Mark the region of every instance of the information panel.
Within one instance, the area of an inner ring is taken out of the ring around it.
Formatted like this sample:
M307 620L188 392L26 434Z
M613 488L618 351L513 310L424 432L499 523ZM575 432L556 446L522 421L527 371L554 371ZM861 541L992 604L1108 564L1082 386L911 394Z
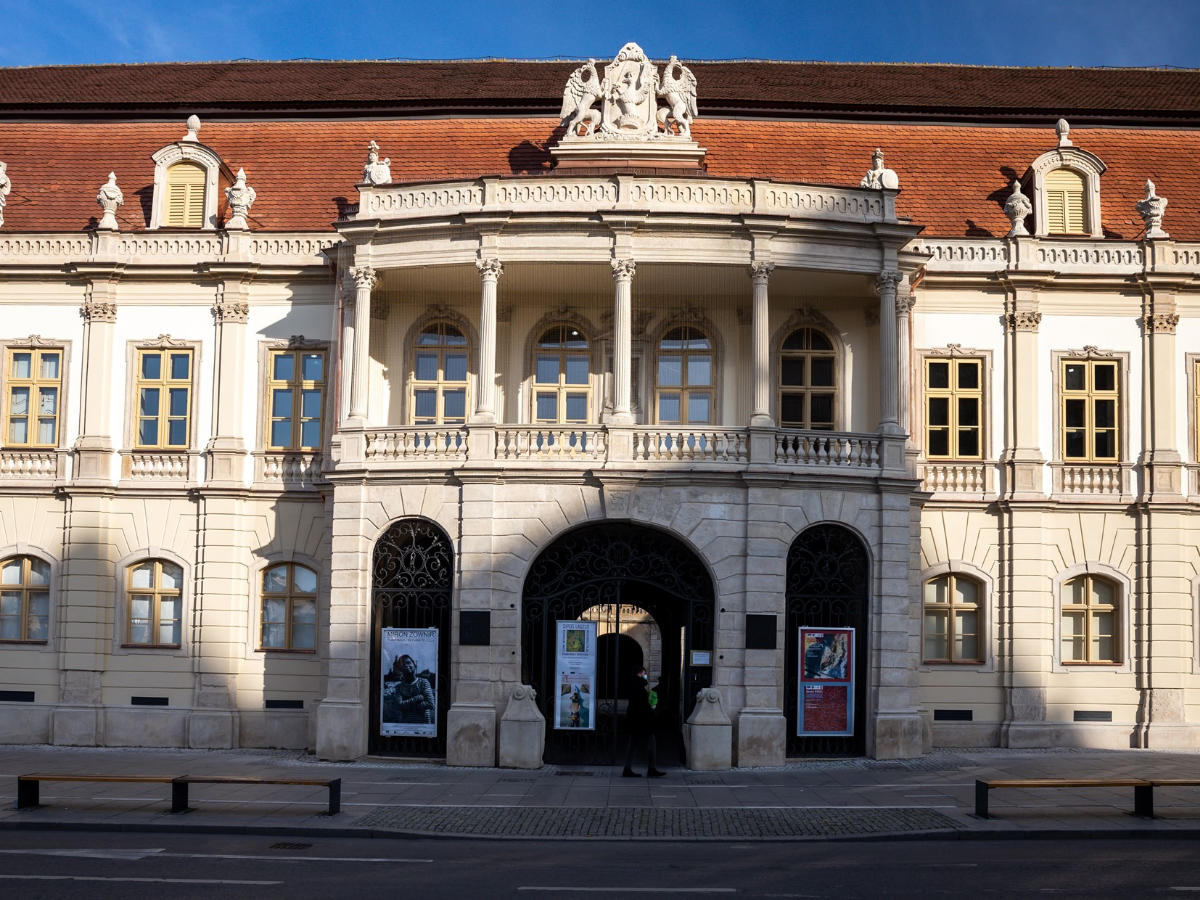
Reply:
M799 681L797 727L797 736L851 736L854 730L854 628L824 628L801 626L799 636Z
M556 687L553 728L560 730L595 730L594 704L596 671L596 642L597 626L595 622L577 621L556 621Z
M438 629L382 628L381 633L381 653L380 734L384 736L437 737Z

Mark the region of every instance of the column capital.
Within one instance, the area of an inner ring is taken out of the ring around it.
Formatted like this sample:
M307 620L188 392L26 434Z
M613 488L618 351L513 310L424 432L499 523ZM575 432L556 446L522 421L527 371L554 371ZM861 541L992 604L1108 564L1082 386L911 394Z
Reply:
M220 291L211 309L212 314L215 324L219 325L227 323L236 324L246 324L248 320L249 304L243 300L233 300L225 297L224 292Z
M476 267L482 279L489 279L498 280L503 274L503 266L500 260L494 257L482 258L476 261Z
M376 270L372 267L368 265L351 267L350 272L355 284L356 290L371 290L376 284L378 280L378 276Z
M1035 310L1018 310L1010 312L1005 315L1005 326L1007 331L1017 331L1036 332L1042 318L1042 313Z
M764 282L768 280L775 266L774 262L755 262L750 265L749 269L751 277L754 282Z
M879 274L875 280L875 289L878 294L882 295L888 292L894 292L903 279L903 275L898 271L886 271Z
M1141 318L1141 324L1145 334L1175 334L1180 317L1177 313L1146 313Z
M115 323L117 316L117 304L110 300L102 300L94 298L89 287L88 292L79 310L81 318L87 323L96 322Z
M896 294L895 305L897 315L904 317L910 314L916 303L915 295L911 289L898 289Z
M612 259L611 262L613 277L618 280L629 280L635 275L636 269L636 262L631 259Z

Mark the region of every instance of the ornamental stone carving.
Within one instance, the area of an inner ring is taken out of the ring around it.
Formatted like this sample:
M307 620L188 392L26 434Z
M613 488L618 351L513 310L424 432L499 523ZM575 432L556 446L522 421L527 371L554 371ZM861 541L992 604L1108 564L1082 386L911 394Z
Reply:
M226 299L222 294L213 305L212 312L214 322L218 325L227 323L234 324L244 324L248 323L249 307L248 302Z
M476 266L482 280L498 280L503 274L503 266L501 262L498 258L484 258L476 261Z
M248 230L247 216L257 196L253 187L247 185L244 169L239 168L233 185L224 189L231 215L225 226L227 230Z
M1034 332L1038 330L1043 315L1037 311L1015 311L1006 314L1005 319L1007 329L1011 331L1019 331Z
M890 189L895 190L899 188L898 177L894 170L884 167L884 154L880 148L876 148L872 156L872 165L860 182L860 188L877 189Z
M8 196L11 192L11 181L7 174L7 164L0 161L0 226L2 226L4 221L4 209L7 203Z
M86 298L80 309L81 318L88 323L94 322L115 323L117 316L117 307L115 302L110 301L96 300L89 294Z
M371 140L368 145L367 161L363 169L362 182L376 186L391 184L392 180L390 169L390 158L385 158L381 161L379 157L379 146L376 141Z
M201 127L201 121L198 116L193 114L187 118L186 123L187 133L181 139L181 141L192 142L198 142L198 133Z
M100 187L96 199L103 212L97 227L100 230L119 230L119 226L115 216L117 210L124 202L123 193L116 183L116 176L114 172L110 172L106 183Z
M884 272L878 275L875 280L875 289L877 294L884 294L888 292L894 292L901 281L903 277L900 272L893 271L889 272Z
M898 316L904 317L910 314L916 303L916 299L915 294L909 289L905 288L901 288L897 290L895 302L896 311Z
M611 262L613 277L617 280L625 280L632 279L636 271L636 264L634 260L630 259L613 259Z
M690 125L698 115L696 99L696 79L692 72L672 54L661 75L637 43L628 42L605 68L603 78L597 72L594 58L573 71L565 86L560 116L566 130L565 141L663 140L691 141ZM664 106L657 105L660 97L664 102Z
M1014 178L1012 185L1012 193L1005 203L1003 209L1011 224L1007 237L1024 236L1030 235L1025 224L1025 220L1033 211L1031 202L1022 192L1020 182Z
M768 280L775 266L773 262L755 262L750 267L750 273L753 281L758 282L764 282Z
M1177 313L1155 313L1142 316L1142 326L1145 333L1152 334L1175 334L1180 317Z
M1071 147L1073 144L1069 137L1070 129L1069 124L1065 118L1059 118L1056 123L1055 129L1058 139L1057 147Z
M1145 185L1145 198L1135 204L1136 210L1143 221L1146 229L1144 236L1146 239L1169 238L1168 233L1161 227L1168 199L1156 195L1154 182L1147 178Z
M371 291L377 282L377 275L375 270L370 266L365 265L363 266L353 267L350 271L357 291L367 290Z

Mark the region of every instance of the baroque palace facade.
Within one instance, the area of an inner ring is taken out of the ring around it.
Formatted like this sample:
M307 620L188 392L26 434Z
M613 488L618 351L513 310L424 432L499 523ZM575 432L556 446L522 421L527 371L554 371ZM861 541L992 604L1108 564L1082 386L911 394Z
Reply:
M811 754L915 757L935 746L1200 747L1197 593L1200 577L1200 72L749 62L655 63L629 43L610 62L222 63L0 70L0 398L0 742L68 745L307 748L330 760L370 754L443 758L452 765L530 765L612 759L629 668L645 662L657 683L665 750L695 768L768 765ZM591 672L565 677L559 623L591 627Z

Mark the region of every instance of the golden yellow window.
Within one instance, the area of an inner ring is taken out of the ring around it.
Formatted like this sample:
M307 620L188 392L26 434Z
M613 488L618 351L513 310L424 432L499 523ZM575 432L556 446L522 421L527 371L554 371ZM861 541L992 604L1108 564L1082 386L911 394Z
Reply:
M928 580L924 586L923 660L928 663L978 663L982 660L980 622L983 591L980 581L958 574L948 574Z
M539 423L584 423L588 421L590 406L590 353L588 340L581 332L569 325L553 326L542 334L535 346L533 400L533 419Z
M280 350L271 352L269 361L267 442L270 450L314 450L322 447L322 414L324 403L326 359L324 350Z
M1062 360L1061 365L1061 411L1063 460L1072 461L1117 462L1119 453L1118 437L1119 394L1118 365L1116 361L1094 360Z
M714 385L714 350L711 342L705 333L694 327L683 326L672 329L665 334L659 343L656 370L656 421L661 424L710 424L713 413Z
M269 567L263 572L260 644L261 649L311 651L316 648L316 609L317 577L315 572L299 564L285 563Z
M1064 584L1061 611L1061 661L1065 664L1113 664L1121 662L1118 636L1119 587L1110 579L1090 574L1076 577Z
M1060 168L1046 174L1044 184L1047 230L1047 234L1088 234L1086 219L1085 198L1086 186L1083 177L1072 169Z
M836 380L836 363L834 347L828 336L818 329L806 327L793 331L783 342L780 353L780 422L783 427L826 430L832 430L834 426L837 391Z
M205 195L207 176L206 169L194 163L184 161L169 167L166 174L166 195L164 213L162 220L167 227L188 228L200 228L204 227Z
M50 567L48 563L30 556L17 556L0 561L0 641L45 643L48 638L50 584Z
M193 363L193 352L189 349L143 349L138 351L136 392L137 402L137 416L134 449L184 449L189 445Z
M8 390L5 433L7 446L42 447L56 447L58 443L63 351L59 349L14 349L9 349L7 361Z
M463 424L466 418L467 402L468 341L460 329L449 322L436 322L425 326L417 336L415 346L411 348L413 363L409 403L411 425Z
M183 572L180 566L161 560L147 560L128 567L127 572L127 614L125 644L129 646L174 648L180 646L181 634L182 581Z
M982 457L982 359L945 359L925 358L925 439L926 457L932 459L977 459Z

